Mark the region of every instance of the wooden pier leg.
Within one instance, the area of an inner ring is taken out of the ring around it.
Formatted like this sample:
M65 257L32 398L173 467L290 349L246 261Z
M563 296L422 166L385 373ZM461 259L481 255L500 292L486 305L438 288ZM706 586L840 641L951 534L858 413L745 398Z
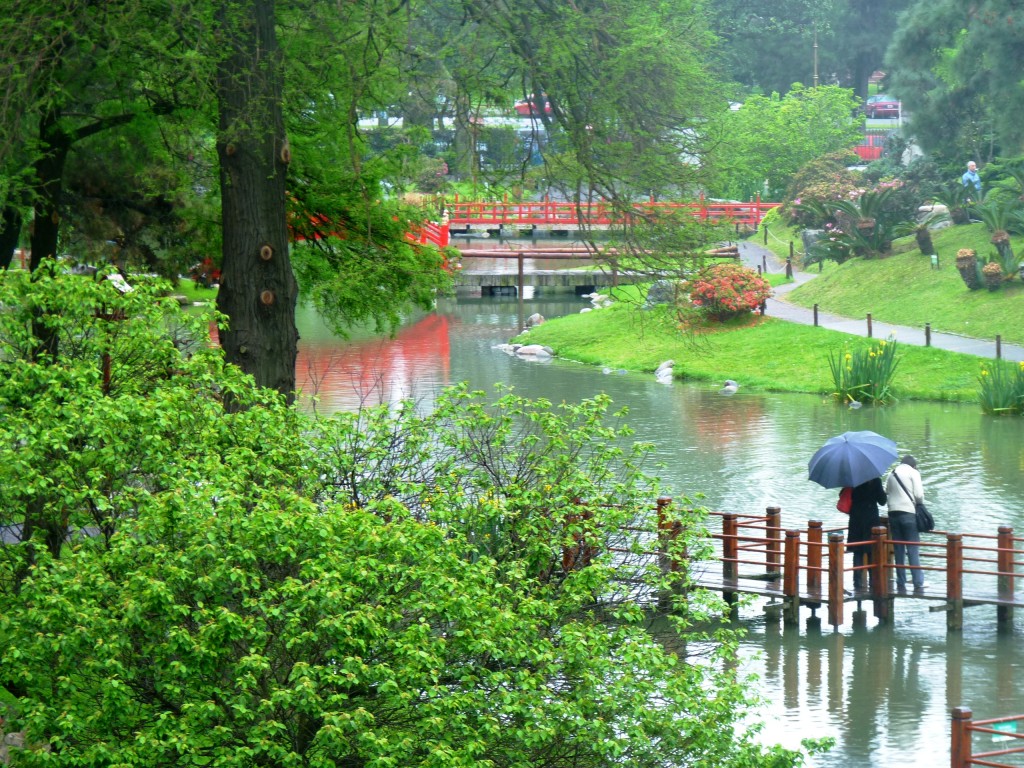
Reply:
M833 629L837 629L844 622L844 596L843 589L845 545L842 533L831 533L829 537L828 550L828 571L829 575L828 586L828 620Z
M872 561L870 573L870 581L875 615L880 623L888 623L891 615L892 600L888 586L888 529L884 526L877 526L872 528Z
M738 575L738 514L724 514L723 519L723 581L726 586L735 585ZM737 592L723 589L723 598L730 607L733 618L738 616Z
M972 724L972 709L965 707L956 707L952 711L951 746L951 768L970 768L972 755L971 732L970 728Z
M1014 553L1013 528L1009 526L1000 526L998 530L998 540L997 569L999 573L998 580L998 594L1001 599L1013 600L1014 594ZM1012 630L1013 618L1013 607L1008 605L999 605L997 609L997 622L999 631Z
M766 508L766 574L777 574L780 572L782 548L781 507L771 506Z
M800 597L799 592L800 552L800 532L795 530L787 530L785 534L784 564L783 575L783 592L784 598L783 621L786 626L797 626L799 622Z
M963 624L963 602L962 587L963 565L963 543L961 534L949 533L947 537L947 599L948 603L947 620L947 631L961 631Z

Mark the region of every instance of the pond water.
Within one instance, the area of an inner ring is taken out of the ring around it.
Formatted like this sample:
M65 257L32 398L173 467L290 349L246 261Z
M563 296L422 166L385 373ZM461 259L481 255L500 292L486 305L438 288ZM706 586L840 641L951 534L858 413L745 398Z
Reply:
M532 298L500 297L443 300L435 312L412 319L393 339L366 338L338 341L306 310L300 316L299 381L307 394L316 392L322 412L411 397L428 405L440 387L466 380L473 388L491 389L495 382L513 385L521 395L571 401L606 392L618 406L626 406L637 439L654 443L667 496L703 496L703 504L716 510L758 515L767 506L781 506L783 526L803 527L809 519L823 520L827 528L844 524L834 506L837 494L806 481L806 461L827 438L847 430L870 429L889 436L919 460L928 502L940 529L993 533L1003 524L1024 532L1024 424L984 416L976 405L905 403L882 409L847 410L817 396L755 393L742 389L731 398L718 394L718 385L660 384L652 374L615 373L557 360L541 363L514 358L493 348L516 334L524 316L537 312L548 318L580 311L589 301L564 295ZM795 746L805 737L835 736L837 748L813 761L819 768L859 768L866 765L935 766L949 764L949 710L960 705L971 707L977 719L1024 713L1024 651L1018 637L1024 629L1024 612L1017 617L1013 634L997 635L994 607L967 608L961 634L946 634L944 613L929 611L926 601L899 601L892 626L878 626L870 614L866 627L842 626L838 632L806 626L786 632L765 619L759 605L744 609L741 621L748 633L742 644L743 670L758 677L757 688L764 696L765 740ZM984 736L975 736L976 749L999 748Z

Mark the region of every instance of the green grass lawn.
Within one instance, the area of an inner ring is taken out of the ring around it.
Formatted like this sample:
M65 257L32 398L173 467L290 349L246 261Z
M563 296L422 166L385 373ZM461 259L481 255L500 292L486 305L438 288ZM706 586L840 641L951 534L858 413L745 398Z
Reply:
M643 310L623 302L608 309L550 320L517 339L550 346L559 357L595 365L651 372L665 359L675 360L675 377L699 381L721 382L731 378L741 382L746 389L828 394L832 391L828 354L840 354L848 344L851 349L871 345L872 341L817 327L793 324L771 318L712 327L707 333L682 333L667 309ZM893 386L898 398L971 401L977 400L977 379L981 361L975 357L928 348L900 346L898 367Z
M1024 343L1024 286L1018 277L1004 283L998 291L968 291L955 266L956 251L962 248L973 248L983 261L992 250L988 233L981 223L943 229L932 234L939 261L939 270L932 269L929 256L923 254L915 247L882 259L856 259L840 265L828 265L820 276L789 293L786 299L807 308L817 304L824 311L848 317L863 317L869 313L878 321L921 328L929 322L933 330L991 339L999 334L1007 343ZM1016 254L1024 244L1019 237L1011 242ZM904 247L914 242L911 237Z

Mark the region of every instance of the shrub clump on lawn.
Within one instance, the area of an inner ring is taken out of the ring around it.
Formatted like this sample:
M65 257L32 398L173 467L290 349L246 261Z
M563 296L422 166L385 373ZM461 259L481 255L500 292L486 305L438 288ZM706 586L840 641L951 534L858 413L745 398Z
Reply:
M843 403L859 402L875 405L885 405L895 400L891 388L893 377L899 361L896 355L896 341L890 337L866 348L851 350L845 346L842 353L829 355L829 363L834 386L833 397Z
M997 361L983 366L979 376L980 394L980 402L983 412L990 415L1024 415L1024 362L1016 364Z
M701 270L690 285L690 299L694 306L698 307L702 314L718 320L724 320L740 316L758 308L773 294L770 284L751 269L735 264L715 264Z

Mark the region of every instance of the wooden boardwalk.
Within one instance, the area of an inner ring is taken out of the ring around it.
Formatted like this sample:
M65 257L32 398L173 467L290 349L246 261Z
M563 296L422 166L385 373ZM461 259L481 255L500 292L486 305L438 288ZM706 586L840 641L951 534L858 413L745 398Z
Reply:
M846 574L856 570L847 564L844 530L826 530L820 521L809 521L804 529L782 528L780 508L768 507L763 516L711 513L709 534L715 541L715 558L688 564L695 584L723 594L727 602L734 605L742 595L753 595L779 602L785 624L797 624L800 607L827 609L828 621L835 628L845 622L845 604L869 602L878 621L889 622L899 600L923 600L931 602L930 610L946 613L948 631L962 630L965 608L994 606L998 627L1011 627L1015 608L1024 607L1024 591L1016 591L1017 567L1024 563L1021 537L1014 536L1012 527L1002 526L994 534L935 531L923 534L920 546L922 566L928 585L923 591L898 591L895 584L894 544L885 525L875 528L868 544L872 550L871 564L862 567L870 587L855 594L846 583Z

